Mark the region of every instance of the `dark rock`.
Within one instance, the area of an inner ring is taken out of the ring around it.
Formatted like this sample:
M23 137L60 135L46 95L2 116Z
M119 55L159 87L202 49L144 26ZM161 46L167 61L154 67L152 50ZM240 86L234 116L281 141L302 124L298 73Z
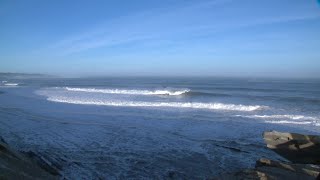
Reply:
M31 159L23 154L12 149L1 139L0 144L0 179L32 179L58 179L60 178L49 173L45 170L43 169L36 163Z
M56 176L61 174L58 171L62 169L60 165L53 163L49 161L42 156L37 154L32 151L27 151L29 152L22 152L29 157L34 161L42 168L51 174Z
M297 180L312 180L316 179L319 175L320 169L318 166L305 165L288 163L278 162L266 159L261 159L256 162L256 167L253 169L248 169L233 173L229 173L221 175L212 179L221 180L242 180L246 179L255 180L257 179L262 180L280 180L284 179Z
M301 177L305 175L307 179L309 177L310 177L314 179L315 178L319 175L320 171L320 167L315 165L296 164L289 163L283 162L279 162L263 158L256 162L256 169L261 170L261 168L267 167L280 169L286 171L290 171L289 174L295 174Z
M313 164L320 164L320 136L312 135L305 135L294 133L285 133L274 131L270 132L264 132L263 136L268 148L272 149L274 151L285 158L294 163Z
M231 180L249 179L253 180L257 179L264 180L268 179L275 180L281 179L300 180L309 180L320 179L320 166L310 164L320 164L320 136L310 135L305 135L293 133L284 133L274 131L270 132L264 132L263 136L267 144L267 147L273 150L282 156L291 161L297 163L303 163L301 164L297 164L285 162L280 162L267 159L261 159L257 161L254 169L248 169L233 173L227 173L212 179Z

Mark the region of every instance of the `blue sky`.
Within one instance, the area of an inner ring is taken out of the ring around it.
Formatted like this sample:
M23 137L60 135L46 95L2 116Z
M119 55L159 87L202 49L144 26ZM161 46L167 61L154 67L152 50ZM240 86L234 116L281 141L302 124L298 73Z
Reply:
M0 0L0 72L15 72L40 73L75 76L80 75L151 75L206 76L246 76L299 77L320 77L320 6L317 0L270 0L266 1L248 0L160 0L111 1L105 0L97 1L31 0L27 1L7 0Z

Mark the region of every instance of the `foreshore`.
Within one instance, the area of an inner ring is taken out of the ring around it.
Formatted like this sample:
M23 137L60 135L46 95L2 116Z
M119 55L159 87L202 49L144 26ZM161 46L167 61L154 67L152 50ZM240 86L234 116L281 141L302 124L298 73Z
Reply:
M40 179L60 179L60 175L58 171L57 171L41 158L34 155L30 152L29 153L19 152L9 147L7 143L0 136L0 179L25 179L29 180Z
M264 132L263 137L267 145L267 147L289 160L286 162L281 162L263 158L257 160L254 168L250 169L246 169L233 173L226 172L226 173L212 179L230 180L237 179L259 179L263 180L268 179L289 179L294 180L298 179L311 180L320 178L320 136L306 135L291 133L285 133L272 131L270 132ZM62 179L60 169L58 169L48 161L44 159L40 156L33 152L19 152L13 149L0 137L0 179Z
M262 158L256 161L255 168L250 169L246 169L235 173L227 173L213 179L225 180L256 179L266 180L268 179L275 180L279 179L302 180L315 180L313 179L320 180L320 136L312 135L308 135L293 133L271 131L269 132L264 132L263 137L265 141L268 148L274 151L280 155L288 160L288 162L283 162Z

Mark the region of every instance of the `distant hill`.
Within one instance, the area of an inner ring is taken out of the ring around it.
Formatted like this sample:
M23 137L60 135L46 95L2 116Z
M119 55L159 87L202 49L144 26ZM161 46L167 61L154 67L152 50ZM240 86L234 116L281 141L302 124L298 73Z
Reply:
M35 78L54 78L55 76L43 74L34 74L22 73L18 73L0 72L0 78L5 79L18 79Z

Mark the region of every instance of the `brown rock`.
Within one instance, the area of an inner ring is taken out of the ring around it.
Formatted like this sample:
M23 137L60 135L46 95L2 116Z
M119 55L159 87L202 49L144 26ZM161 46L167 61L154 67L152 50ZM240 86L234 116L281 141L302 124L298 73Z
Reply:
M285 133L274 131L269 132L264 132L263 136L268 148L269 148L290 161L295 163L310 164L320 164L320 136L312 135L305 135L294 133Z

